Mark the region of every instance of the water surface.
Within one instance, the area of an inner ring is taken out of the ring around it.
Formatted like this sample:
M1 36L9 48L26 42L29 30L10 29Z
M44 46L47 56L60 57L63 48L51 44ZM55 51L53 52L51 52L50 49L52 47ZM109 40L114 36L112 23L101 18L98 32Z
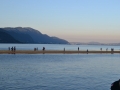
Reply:
M119 79L120 77L120 70L119 66L120 60L120 54L51 54L53 55L45 54L28 55L26 54L12 55L2 54L4 55L0 55L0 90L110 90L110 86L112 82Z

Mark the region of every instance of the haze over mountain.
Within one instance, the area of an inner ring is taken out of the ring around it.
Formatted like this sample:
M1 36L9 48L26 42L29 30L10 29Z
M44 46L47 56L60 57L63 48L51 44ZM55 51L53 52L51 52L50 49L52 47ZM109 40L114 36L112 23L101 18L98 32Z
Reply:
M13 28L11 27L8 27L4 28L0 28L0 35L2 35L0 38L0 43L14 43L12 42L17 43L32 43L47 44L68 44L69 42L65 40L55 37L51 37L46 34L43 34L37 30L34 29L29 27L24 27L26 28L20 27ZM6 40L3 39L7 38L6 39Z

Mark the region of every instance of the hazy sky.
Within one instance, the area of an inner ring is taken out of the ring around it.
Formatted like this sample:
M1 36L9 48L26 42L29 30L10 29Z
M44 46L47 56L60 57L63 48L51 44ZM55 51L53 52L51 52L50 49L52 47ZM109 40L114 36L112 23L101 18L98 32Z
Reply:
M51 36L57 36L57 37L65 39L71 42L89 42L93 41L100 42L107 42L105 43L114 42L120 42L120 0L0 0L0 27L19 27L17 26L26 27L31 27L38 30L42 33L47 34Z

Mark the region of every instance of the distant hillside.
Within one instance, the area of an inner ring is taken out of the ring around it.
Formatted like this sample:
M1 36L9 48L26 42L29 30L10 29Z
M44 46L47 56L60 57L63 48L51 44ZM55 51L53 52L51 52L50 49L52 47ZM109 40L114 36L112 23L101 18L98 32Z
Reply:
M75 45L109 45L120 46L120 43L105 43L93 42L86 42L88 43L80 42L69 42L70 44Z
M47 44L68 44L69 42L65 40L55 37L51 37L45 34L43 34L37 30L27 27L27 28L18 27L14 28L8 27L6 28L1 28L2 30L3 31L12 37L13 37L13 39L17 40L16 43L20 42L21 43L32 43ZM11 41L8 40L8 44L10 42L13 43ZM0 43L4 43L4 41L0 42ZM6 37L2 37L0 38L4 38Z

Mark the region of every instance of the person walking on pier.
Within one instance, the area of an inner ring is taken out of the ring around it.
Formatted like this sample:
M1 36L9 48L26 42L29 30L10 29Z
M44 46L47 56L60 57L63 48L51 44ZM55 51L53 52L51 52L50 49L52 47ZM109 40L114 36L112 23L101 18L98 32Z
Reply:
M79 52L79 48L78 46L78 50Z

